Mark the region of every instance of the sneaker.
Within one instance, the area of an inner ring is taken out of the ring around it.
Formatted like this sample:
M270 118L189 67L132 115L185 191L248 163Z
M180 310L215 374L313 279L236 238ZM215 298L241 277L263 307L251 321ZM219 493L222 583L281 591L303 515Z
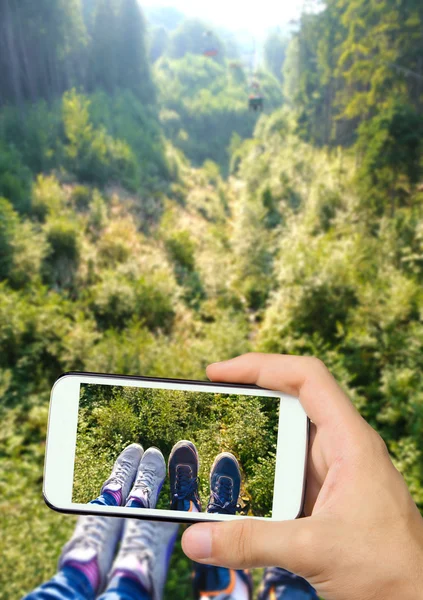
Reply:
M113 495L119 506L124 505L137 473L138 468L144 451L141 445L134 443L126 447L121 453L115 461L111 475L104 483L101 490L101 494L106 493Z
M195 600L251 600L253 588L251 576L248 571L228 569L223 567L194 563L194 575L193 579L194 593Z
M155 508L159 494L166 476L166 465L164 457L160 450L154 447L150 447L145 452L138 467L138 471L135 482L130 492L126 505L142 508Z
M155 600L161 600L167 576L168 567L174 544L177 536L179 525L176 523L158 522L126 518L123 537L120 549L111 570L110 581L117 576L127 577L138 582L142 588L146 592Z
M107 579L107 575L113 562L116 547L122 532L123 520L119 518L85 515L79 517L73 536L65 545L59 560L59 570L66 566L76 568L85 574L96 594L103 589Z
M282 568L274 567L265 569L257 600L268 600L273 597L276 600L281 600L293 598L296 600L318 600L319 597L314 589L306 580L299 576Z
M241 475L238 462L234 455L228 452L223 452L216 457L211 469L210 476L210 487L211 493L207 509L207 512L234 515L238 507L237 503L240 491L241 479Z
M199 459L197 450L195 446L192 442L185 440L181 440L174 445L169 458L168 468L170 481L171 501L171 509L189 512L196 510L201 513L201 504L198 492L198 481Z

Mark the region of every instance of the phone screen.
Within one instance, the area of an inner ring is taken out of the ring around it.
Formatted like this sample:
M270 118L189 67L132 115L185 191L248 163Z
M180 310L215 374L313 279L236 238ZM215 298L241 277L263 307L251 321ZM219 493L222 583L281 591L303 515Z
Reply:
M74 503L105 503L109 505L221 513L267 517L272 517L280 398L240 394L81 383L80 390L72 497Z

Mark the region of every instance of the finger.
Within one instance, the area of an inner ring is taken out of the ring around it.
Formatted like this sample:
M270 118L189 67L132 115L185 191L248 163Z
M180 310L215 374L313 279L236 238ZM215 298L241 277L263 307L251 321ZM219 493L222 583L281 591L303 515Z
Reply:
M207 367L207 375L213 381L231 382L255 384L261 387L276 390L293 395L299 398L302 405L309 417L317 426L328 425L333 426L339 424L339 419L360 422L361 418L351 402L322 362L317 358L271 354L249 353L227 361L212 364Z
M248 519L218 523L196 524L188 528L184 533L182 539L182 548L186 555L193 560L202 563L215 565L238 569L271 566L281 566L289 570L300 574L309 569L310 556L312 552L312 539L313 521L309 518L277 522Z

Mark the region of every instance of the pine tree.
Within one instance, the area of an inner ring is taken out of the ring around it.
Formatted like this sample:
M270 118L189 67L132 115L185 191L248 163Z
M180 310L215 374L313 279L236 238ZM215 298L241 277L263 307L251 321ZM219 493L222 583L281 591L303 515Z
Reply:
M18 2L11 0L3 0L0 4L0 102L22 102L26 100L35 101L39 98L51 99L60 94L67 88L83 82L83 58L86 42L86 32L83 20L80 0L57 0L53 3L48 0L40 0L36 3L26 0Z
M341 52L338 63L338 71L345 81L345 89L338 99L344 116L351 119L357 117L361 120L369 119L381 110L385 110L397 102L411 100L417 108L422 108L423 74L423 6L418 0L405 0L401 2L390 0L376 3L365 0L350 0L341 20L348 34L340 48Z
M287 40L282 35L279 31L275 31L269 35L264 44L264 54L266 67L280 80L282 79L282 66L284 61L287 44Z
M97 0L94 15L94 20L90 53L88 85L91 90L100 88L110 93L115 91L118 85L118 62L117 58L118 50L118 40L117 17L115 0Z
M155 94L147 52L146 37L146 23L137 0L121 0L118 14L116 50L117 48L118 84L121 89L130 89L145 103L155 102Z

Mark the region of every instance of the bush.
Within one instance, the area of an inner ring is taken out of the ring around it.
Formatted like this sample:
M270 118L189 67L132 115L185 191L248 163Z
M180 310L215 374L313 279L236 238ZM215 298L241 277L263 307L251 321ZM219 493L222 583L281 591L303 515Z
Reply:
M41 221L45 221L48 216L51 215L59 216L65 204L65 195L57 179L53 176L38 175L37 179L33 186L32 195L31 212Z
M27 212L30 207L30 188L31 174L28 168L23 165L19 152L12 146L5 147L0 141L0 197L2 196L9 200L16 209L20 212Z
M86 212L89 208L91 202L92 196L92 191L89 187L82 185L76 185L72 190L71 196L71 200L76 210L82 212Z
M172 261L176 263L178 266L182 267L188 271L193 271L195 267L195 258L194 254L195 250L195 245L188 231L178 231L169 236L165 241L165 247Z
M106 272L99 283L94 286L92 292L93 296L91 304L99 324L103 329L113 328L122 329L129 326L132 321L139 322L152 330L170 331L175 313L172 298L169 294L167 281L161 279L160 275L147 277L142 276L134 280L129 279L115 272Z
M54 287L63 288L67 288L72 287L79 264L80 256L80 229L77 223L70 220L64 217L58 217L50 220L45 224L46 239L48 244L48 248L43 265L44 280Z
M13 243L18 225L19 219L10 202L5 199L0 197L0 279L5 279L9 276L13 263Z
M84 96L76 93L74 90L63 94L63 117L64 129L67 142L65 148L68 169L80 180L97 184L103 186L107 183L119 182L131 189L136 189L138 184L138 172L136 159L129 145L121 140L109 136L104 127L94 128L90 121L90 100Z

